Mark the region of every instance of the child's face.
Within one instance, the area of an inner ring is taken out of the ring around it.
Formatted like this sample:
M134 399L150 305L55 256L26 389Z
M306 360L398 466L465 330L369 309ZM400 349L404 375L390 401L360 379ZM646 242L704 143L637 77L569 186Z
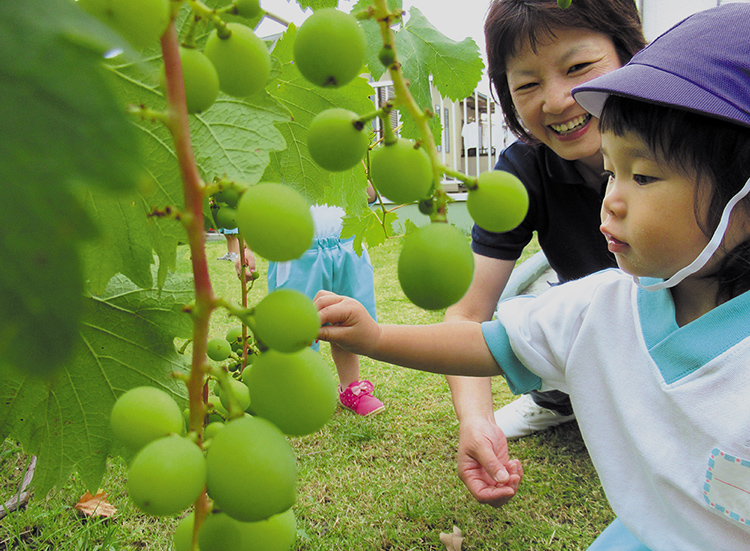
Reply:
M612 40L606 35L586 29L554 29L554 37L537 46L536 52L527 44L508 60L506 72L513 102L522 123L529 133L548 146L561 157L568 160L586 160L592 157L601 167L600 138L597 121L576 103L571 94L571 89L596 77L610 72L620 67L620 62Z
M693 261L707 244L709 238L701 231L696 218L696 180L657 161L656 157L639 138L629 133L622 138L609 133L603 133L601 138L605 170L611 173L601 211L602 224L600 229L607 239L609 249L615 256L619 267L633 275L666 279ZM697 212L706 213L705 205L699 205Z

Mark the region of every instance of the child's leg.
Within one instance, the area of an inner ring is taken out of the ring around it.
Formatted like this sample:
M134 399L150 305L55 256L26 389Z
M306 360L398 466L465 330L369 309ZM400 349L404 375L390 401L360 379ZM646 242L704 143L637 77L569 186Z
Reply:
M342 389L346 389L353 382L359 381L360 371L360 367L359 356L343 349L331 342L331 353L338 375L340 383Z

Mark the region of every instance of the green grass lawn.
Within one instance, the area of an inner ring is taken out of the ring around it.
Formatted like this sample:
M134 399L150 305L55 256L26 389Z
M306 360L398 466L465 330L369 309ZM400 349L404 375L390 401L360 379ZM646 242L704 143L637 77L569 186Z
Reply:
M507 506L498 510L477 503L456 476L455 459L458 429L447 384L442 376L416 372L363 358L362 375L375 383L377 395L388 405L386 411L372 418L362 419L341 408L318 434L291 439L299 461L298 501L295 507L298 523L297 550L444 550L438 535L458 526L464 534L463 550L521 551L538 550L584 550L613 518L575 423L511 443L511 455L523 461L525 476L519 495ZM118 513L109 521L85 521L74 513L73 506L85 490L76 477L46 497L34 498L27 508L0 520L0 551L13 549L44 550L170 550L174 519L156 519L140 514L128 501L124 487L125 468L116 457L103 485ZM386 323L433 323L441 320L444 312L426 312L410 304L401 291L395 274L399 243L395 239L370 251L374 268L379 321ZM6 441L0 449L1 503L10 498L23 475L26 458L14 442ZM241 292L231 263L213 260L227 251L222 241L207 244L209 262L216 293L237 301ZM212 336L222 336L236 322L217 312L212 321ZM513 399L500 378L493 382L497 408ZM250 293L250 304L260 299L266 292L265 278L261 276ZM177 256L181 271L189 271L189 249L181 247ZM323 342L320 353L330 358L328 345ZM259 261L260 272L265 277L267 263Z

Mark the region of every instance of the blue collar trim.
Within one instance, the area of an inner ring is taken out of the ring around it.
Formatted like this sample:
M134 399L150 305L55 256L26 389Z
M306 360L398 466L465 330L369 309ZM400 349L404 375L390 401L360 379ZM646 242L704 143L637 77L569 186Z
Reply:
M683 327L679 327L676 322L674 304L669 290L649 291L639 288L637 292L638 311L645 342L652 358L659 368L666 383L671 384L688 375L728 350L750 335L750 290L719 306ZM651 284L660 280L642 278L643 284Z

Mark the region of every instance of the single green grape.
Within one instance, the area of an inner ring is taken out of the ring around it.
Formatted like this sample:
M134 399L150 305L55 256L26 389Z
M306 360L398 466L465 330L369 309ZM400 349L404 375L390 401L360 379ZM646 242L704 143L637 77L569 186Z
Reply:
M308 347L296 353L286 354L270 350L260 354L247 374L243 373L243 380L250 389L250 396L254 412L278 426L285 434L298 436L310 434L322 428L335 411L337 400L337 390L331 367L322 356ZM289 392L289 388L295 388L294 392Z
M436 310L448 307L458 301L468 289L473 277L474 261L468 238L457 227L444 223L430 223L406 235L398 261L398 279L405 294L415 305L428 310Z
M229 391L222 389L219 395L220 401L223 407L229 412L230 406L230 399L226 392L231 392L236 400L241 411L247 410L251 404L251 400L249 390L247 386L241 382L233 378L229 378L228 382L230 389Z
M160 516L176 514L190 506L202 492L206 481L206 461L200 448L192 441L182 436L172 435L151 442L136 455L129 468L127 487L130 498L139 509L149 514Z
M313 222L307 201L297 192L288 186L276 183L259 183L246 191L240 200L237 210L237 223L240 231L249 248L259 255L269 260L278 262L296 259L311 246L314 234Z
M214 65L219 78L220 89L228 95L236 97L244 97L255 93L265 88L269 78L271 69L271 59L265 42L256 36L252 29L239 23L228 23L227 28L231 33L228 38L221 38L216 30L211 33L205 45L205 53Z
M292 508L285 512L273 516L266 520L248 523L241 523L240 527L243 546L242 551L289 551L296 540L296 518Z
M207 491L217 507L232 518L246 522L263 520L287 510L293 505L296 497L296 459L293 449L281 431L270 422L262 418L246 416L230 422L214 436L206 454L207 468Z
M226 334L225 339L231 344L232 350L237 351L242 349L243 331L242 326L236 326L229 329Z
M184 427L184 420L180 408L174 399L165 392L157 388L148 386L140 386L129 390L123 394L116 400L110 415L110 423L114 436L119 442L132 451L138 451L153 440L172 434L180 434Z
M494 232L507 232L518 226L524 219L528 211L529 201L527 190L521 181L514 175L506 171L494 170L478 175L476 189L470 189L468 193L467 206L468 211L475 223L483 229Z
M178 524L174 533L173 539L175 551L192 551L192 541L194 525L194 512L191 512L184 517Z
M204 430L204 440L207 441L211 440L225 425L225 423L220 421L214 421L209 423L206 426Z
M199 549L205 549L209 551L246 551L242 541L242 533L240 527L242 523L222 512L216 512L206 517L199 534Z
M205 111L215 103L219 92L219 79L213 64L203 52L193 48L179 47L186 99L187 112L193 114Z
M301 292L291 289L277 289L266 296L256 306L254 311L255 321L255 335L266 346L275 350L288 353L297 351L311 345L317 336L320 325L320 320L317 309L311 300Z
M210 359L221 362L227 359L231 352L231 346L229 342L221 338L215 338L208 341L207 346L207 354Z
M429 195L433 185L433 177L432 166L429 156L425 150L412 141L399 138L396 142L379 146L373 150L370 160L371 177L373 184L380 194L398 204L411 203L423 199Z
M310 82L322 87L339 87L348 83L363 71L367 41L364 31L355 17L333 8L325 8L317 11L307 18L297 31L294 43L294 61L301 74Z
M78 5L87 12L96 17L117 31L137 49L144 49L155 44L164 33L170 21L171 11L169 0L78 0Z
M381 64L387 68L391 67L396 61L395 56L395 52L392 47L393 46L388 45L380 50L378 57Z
M217 192L213 195L214 201L219 204L223 203L231 208L236 209L239 199L241 195L240 191L237 187L233 186L229 186Z
M227 206L218 207L213 209L214 220L218 228L227 229L233 229L237 227L237 214L236 209L233 209Z
M235 12L236 14L246 18L253 18L258 16L262 12L259 0L235 0L234 3Z
M313 160L324 169L334 172L338 172L350 169L362 160L369 147L369 136L364 130L364 124L359 121L359 117L355 112L340 108L332 108L318 113L312 121L308 129L307 146Z

